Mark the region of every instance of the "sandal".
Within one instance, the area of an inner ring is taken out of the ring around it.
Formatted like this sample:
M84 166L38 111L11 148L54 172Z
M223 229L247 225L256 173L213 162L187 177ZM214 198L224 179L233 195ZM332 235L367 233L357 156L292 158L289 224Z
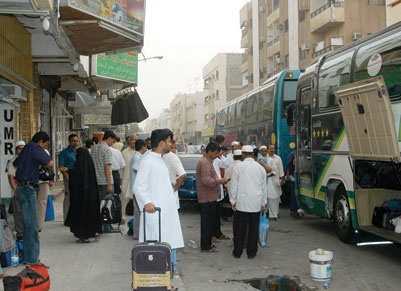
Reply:
M212 238L212 242L215 243L220 243L220 240L217 238L213 236Z
M200 252L209 253L218 253L219 252L216 248L212 248L207 250L203 250Z
M80 239L76 240L76 243L90 243L90 240L88 239Z
M230 238L223 234L219 237L219 239L226 240L230 240Z

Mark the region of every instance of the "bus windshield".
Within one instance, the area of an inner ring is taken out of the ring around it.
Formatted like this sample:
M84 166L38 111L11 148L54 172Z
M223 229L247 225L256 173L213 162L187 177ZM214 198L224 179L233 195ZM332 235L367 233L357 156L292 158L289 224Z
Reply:
M283 84L283 106L282 110L283 114L285 114L287 106L293 103L295 103L296 99L297 81L298 80L290 80L292 81L285 80Z

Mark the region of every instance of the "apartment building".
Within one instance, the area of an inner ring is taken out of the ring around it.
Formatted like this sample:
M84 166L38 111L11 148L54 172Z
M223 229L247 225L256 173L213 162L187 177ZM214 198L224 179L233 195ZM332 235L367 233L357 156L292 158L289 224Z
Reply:
M387 24L388 26L393 24L401 20L400 18L401 14L401 0L387 0Z
M205 142L212 136L214 136L214 129L216 122L216 114L217 110L230 101L242 94L242 77L241 70L242 54L234 53L219 53L204 66L202 72L204 83L204 91L205 95L203 103L204 105L204 126L202 130L202 138Z
M202 130L204 126L204 105L205 93L198 91L194 93L180 93L174 96L176 97L170 102L171 120L171 130L173 131L175 140L179 143L187 143L198 144L202 143Z
M240 12L240 20L242 33L241 44L246 54L243 59L242 66L243 92L248 91L257 87L270 77L284 69L304 68L325 54L374 32L386 27L386 0L289 0L285 1L273 0L252 0L243 6Z

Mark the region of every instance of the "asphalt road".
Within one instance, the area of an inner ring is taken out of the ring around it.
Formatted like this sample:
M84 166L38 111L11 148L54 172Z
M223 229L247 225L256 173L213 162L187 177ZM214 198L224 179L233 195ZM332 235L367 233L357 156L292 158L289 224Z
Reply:
M331 290L364 290L399 290L401 282L401 248L397 245L385 245L360 247L345 244L338 240L335 234L332 222L309 214L303 220L290 217L288 208L281 208L280 213L281 217L279 221L271 221L267 248L260 248L255 259L248 259L245 252L240 259L235 259L231 254L233 248L231 239L217 243L219 253L201 253L199 248L186 247L178 250L178 266L183 274L173 279L174 285L179 287L179 291L218 291L257 290L248 281L258 282L270 275L289 276L298 276L304 285L318 287L321 291L324 282L312 281L308 255L309 251L321 248L333 252ZM56 210L56 221L48 221L40 234L41 246L41 261L50 266L51 290L60 291L84 290L88 291L103 290L109 291L131 290L132 275L131 260L131 251L136 241L125 234L103 234L97 242L93 241L89 244L77 244L68 227L62 225L62 195L54 202ZM194 240L199 246L200 228L200 217L197 205L183 203L179 212L185 241ZM222 231L232 238L232 223L223 221ZM25 267L21 265L17 268L9 267L3 270L11 276ZM378 239L366 235L365 240ZM127 228L124 224L121 228L125 233Z
M365 290L400 290L401 278L401 247L397 245L380 245L360 246L343 244L336 236L332 221L320 218L311 214L302 219L294 219L289 214L289 209L281 208L279 221L271 221L267 248L259 248L256 258L252 260L248 259L245 252L239 260L232 257L232 241L221 241L217 245L220 252L215 254L201 253L199 249L186 248L178 252L180 260L179 267L183 272L182 278L187 290L196 291L206 290L210 291L219 290L255 290L248 285L240 284L236 281L247 281L251 279L265 278L269 275L290 276L299 276L300 280L307 286L314 286L322 290L324 282L312 281L309 258L309 251L319 248L333 252L332 275L330 290ZM196 206L190 205L182 205L180 212L183 231L186 240L191 239L199 243L199 214ZM232 237L231 223L223 222L222 229L225 234ZM376 237L365 235L363 241L379 240Z

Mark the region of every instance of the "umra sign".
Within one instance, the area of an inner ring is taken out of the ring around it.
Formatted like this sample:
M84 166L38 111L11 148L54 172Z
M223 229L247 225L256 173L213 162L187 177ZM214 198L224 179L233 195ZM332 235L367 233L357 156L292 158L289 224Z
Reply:
M7 165L10 160L14 158L15 150L15 145L14 147L15 139L15 107L6 103L0 103L0 174L0 180L1 198L7 198L11 197L11 189L8 183L7 170Z

